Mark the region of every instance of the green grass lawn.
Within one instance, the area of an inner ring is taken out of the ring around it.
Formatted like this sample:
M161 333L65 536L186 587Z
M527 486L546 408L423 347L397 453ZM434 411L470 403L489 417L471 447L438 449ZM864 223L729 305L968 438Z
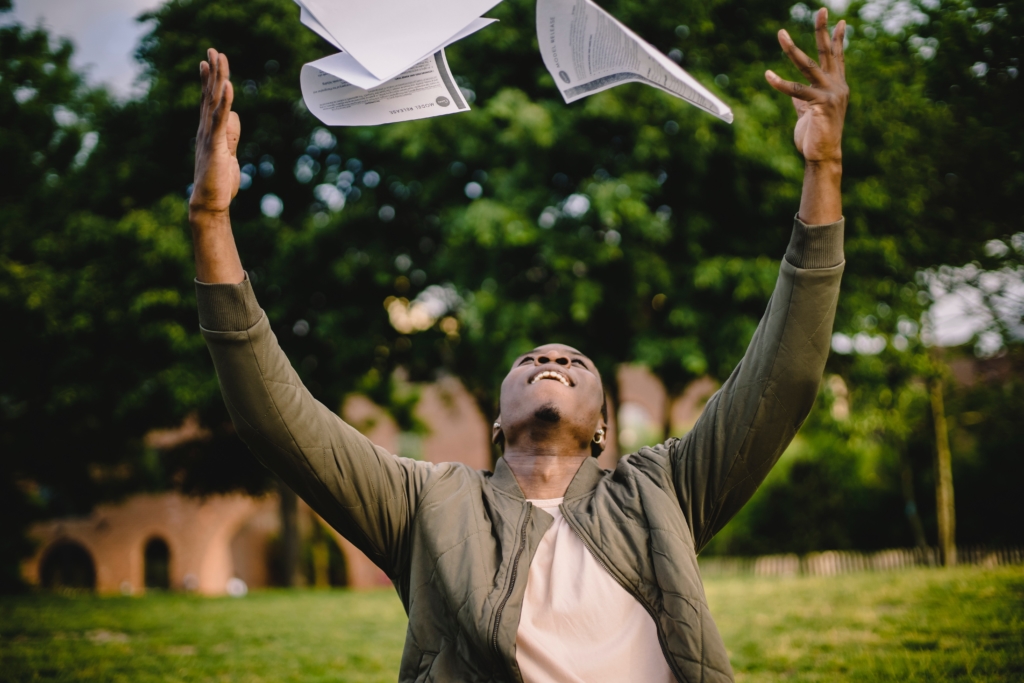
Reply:
M252 594L243 599L153 595L142 598L65 597L45 595L0 599L0 681L119 681L141 683L156 681L396 681L406 619L397 598L389 591L367 592L272 591ZM707 580L708 597L740 681L1024 681L1024 568L964 568L822 578L736 578Z
M737 680L746 683L778 681L1024 681L1024 567L992 569L968 568L851 575L836 577L708 579L706 586L710 607L729 650Z

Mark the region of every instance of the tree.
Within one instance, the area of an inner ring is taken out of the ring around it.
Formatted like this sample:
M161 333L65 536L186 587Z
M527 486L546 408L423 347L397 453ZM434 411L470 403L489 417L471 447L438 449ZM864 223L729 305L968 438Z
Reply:
M245 462L252 460L223 425L227 422L195 323L190 245L181 228L186 215L183 201L168 196L140 209L130 205L109 216L90 210L116 182L118 173L130 174L131 169L101 164L107 137L117 136L105 123L118 112L104 92L89 90L68 65L72 46L64 41L53 47L44 30L26 30L17 25L0 28L0 148L5 160L0 176L0 313L5 321L4 352L8 360L0 371L0 448L5 453L0 469L5 524L0 539L4 560L2 582L5 587L17 582L17 559L30 550L21 534L32 519L87 512L96 502L139 490L179 485L216 489L228 472L231 486L258 489L267 475ZM187 412L199 409L218 432L208 445L222 452L218 459L203 459L200 468L181 469L173 457L162 460L142 442L149 429L178 424Z

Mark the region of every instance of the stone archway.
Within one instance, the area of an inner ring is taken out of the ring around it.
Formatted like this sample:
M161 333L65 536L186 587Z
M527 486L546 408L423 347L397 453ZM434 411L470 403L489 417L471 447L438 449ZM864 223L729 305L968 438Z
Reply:
M69 588L73 589L96 590L96 567L91 553L80 543L67 539L62 539L55 542L46 549L40 562L39 575L42 586L49 589Z
M135 594L143 592L148 583L152 587L166 586L172 590L181 589L212 595L224 594L228 582L233 576L230 540L243 522L268 504L268 500L237 495L213 496L203 499L187 498L177 493L137 494L118 504L97 506L89 516L54 520L33 525L30 533L45 550L63 541L73 541L86 550L92 561L94 590L103 594ZM40 552L22 564L22 574L29 583L42 584L46 553ZM156 538L166 547L151 543ZM166 565L166 579L162 575Z
M161 536L153 536L147 540L143 552L143 564L144 586L146 590L156 589L161 590L167 590L171 587L170 577L171 553L167 543Z

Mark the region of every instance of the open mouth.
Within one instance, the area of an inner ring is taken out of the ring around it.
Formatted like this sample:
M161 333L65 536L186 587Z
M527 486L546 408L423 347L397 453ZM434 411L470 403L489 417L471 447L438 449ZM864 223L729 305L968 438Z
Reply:
M553 380L561 382L564 386L569 387L575 386L572 381L566 374L556 370L545 370L530 378L529 384L534 384L541 380Z

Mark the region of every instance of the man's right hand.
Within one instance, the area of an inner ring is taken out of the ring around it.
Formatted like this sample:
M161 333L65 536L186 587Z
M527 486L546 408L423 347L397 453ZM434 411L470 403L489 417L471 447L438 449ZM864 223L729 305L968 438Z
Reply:
M236 154L240 133L240 119L231 109L233 93L227 56L211 48L208 52L208 60L200 63L202 94L200 121L196 139L194 184L190 201L190 212L226 213L229 209L231 201L239 190L240 170Z
M202 96L200 122L196 139L194 183L189 204L189 218L192 229L198 281L206 283L241 283L245 277L231 230L229 214L230 204L240 187L240 169L236 154L241 129L238 115L231 111L233 94L227 57L211 48L208 52L208 61L201 62Z

